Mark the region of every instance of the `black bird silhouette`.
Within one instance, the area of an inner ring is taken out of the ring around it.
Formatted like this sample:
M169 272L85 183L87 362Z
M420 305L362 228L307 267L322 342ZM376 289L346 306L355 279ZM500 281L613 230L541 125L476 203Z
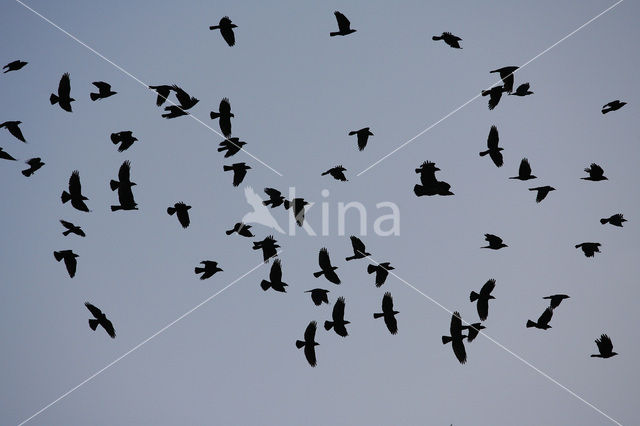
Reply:
M233 233L235 232L242 236L247 237L253 237L254 235L250 230L252 226L250 225L245 224L241 222L237 222L231 230L228 230L224 232L228 235L234 234Z
M509 177L509 179L516 179L524 181L537 178L533 175L531 173L531 167L529 162L527 158L523 158L521 161L519 168L518 175L519 176Z
M77 266L77 262L76 258L80 256L76 254L71 250L63 250L59 251L55 251L53 252L55 259L59 262L63 259L66 268L71 279L75 276Z
M509 95L521 96L522 97L530 95L535 93L529 90L530 86L531 85L527 82L522 84L518 86L515 92L509 93Z
M304 335L304 341L298 340L295 342L297 348L299 349L304 347L304 353L307 360L311 367L315 367L317 365L315 347L320 344L314 341L317 327L316 321L311 321L306 328Z
M76 170L74 170L69 180L68 186L69 192L63 191L61 195L61 200L63 204L71 200L71 204L75 209L86 212L89 212L89 208L87 206L84 201L89 199L81 194L81 186L79 172Z
M537 191L536 200L537 203L539 203L546 198L550 191L554 191L555 189L556 188L546 185L548 186L543 186L539 187L529 188L529 191Z
M329 331L332 327L337 334L342 337L346 337L348 333L346 329L346 325L351 323L344 320L345 300L343 297L339 297L335 303L333 308L332 315L332 321L325 321L324 326L325 330Z
M563 294L556 294L554 295L547 296L542 298L550 300L550 309L554 309L559 306L564 299L570 298L570 296Z
M508 67L503 67L489 72L492 73L499 73L500 77L503 82L504 91L511 93L513 89L514 81L514 72L520 67L514 66L506 66Z
M477 302L477 309L479 317L481 321L485 321L488 316L488 309L489 305L488 303L490 299L495 299L495 297L491 295L491 293L495 287L495 279L489 279L483 286L479 293L472 291L470 294L470 302Z
M376 287L381 287L385 282L390 270L396 269L390 265L390 262L385 262L377 265L372 264L368 265L367 270L368 274L376 273L375 282Z
M619 354L617 352L613 352L613 345L611 340L607 334L601 334L600 339L596 339L595 342L597 345L600 354L593 354L589 357L609 358Z
M205 260L200 262L204 267L195 267L195 274L203 274L200 276L200 280L208 279L217 273L223 271L218 265L216 261Z
M115 338L116 334L112 323L101 310L90 303L85 301L85 305L94 317L96 319L89 319L88 321L91 329L95 331L100 324L111 338Z
M545 330L552 328L549 323L552 318L553 314L553 308L547 307L543 313L540 316L536 323L531 320L527 320L526 327L529 328L533 327Z
M50 97L50 103L53 105L58 103L60 107L64 110L68 112L72 112L71 102L75 101L75 99L70 97L70 92L71 88L70 83L70 77L69 73L64 73L60 80L57 95L52 93Z
M264 188L264 192L270 197L269 200L263 201L263 205L268 206L269 204L273 208L277 207L283 204L285 199L281 194L281 192L273 188Z
M498 250L504 247L508 247L508 245L504 244L502 238L492 234L485 234L485 239L489 244L488 246L482 247L480 248L487 248L495 250Z
M371 255L370 253L366 252L366 248L363 242L356 236L352 235L350 238L354 254L353 256L347 257L344 259L347 261L364 258Z
M86 235L82 229L78 226L74 225L73 223L62 220L60 220L60 222L67 230L62 233L65 237L72 233L82 237L85 237Z
M263 290L266 291L270 288L276 291L281 292L286 292L285 287L289 285L282 281L282 272L281 263L280 259L275 259L271 267L269 278L269 280L262 280L260 285Z
M188 115L188 112L184 111L183 109L176 105L171 105L164 108L164 110L168 112L161 115L164 118L169 119L176 118L181 116Z
M220 103L219 108L219 112L212 111L210 114L210 118L213 119L219 118L219 124L221 131L226 138L230 137L232 133L231 118L236 116L231 112L231 107L228 98L223 98Z
M465 364L467 360L466 352L463 341L467 336L462 334L462 323L461 318L459 312L455 311L451 318L450 328L450 332L451 336L442 336L442 343L445 344L451 342L453 351L456 357L461 364Z
M15 71L19 70L29 63L20 60L16 60L9 63L2 68L5 69L4 73L7 73L11 71Z
M599 164L592 163L589 167L584 169L584 171L588 173L590 175L587 177L580 178L584 180L595 181L608 180L608 178L604 176L604 172L601 166L597 165Z
M121 144L118 148L118 152L123 152L132 146L135 141L138 141L138 139L132 135L132 131L120 131L122 132L113 133L109 136L113 144L116 145L121 142Z
M29 177L32 175L43 166L46 164L40 160L42 159L38 157L28 159L25 163L29 165L29 168L21 171L21 172L24 176Z
M180 108L186 111L196 105L200 100L190 95L180 87L176 85L172 85L171 88L175 92L177 100L180 104Z
M156 91L157 95L156 104L158 107L162 106L169 96L173 87L174 86L168 85L159 85L155 86L149 86L149 89Z
M111 211L124 210L138 210L132 191L132 186L138 185L130 180L130 162L126 159L119 168L118 177L119 181L113 180L110 181L110 187L112 191L118 190L119 205L111 205Z
M471 343L478 335L480 331L486 328L486 327L482 325L479 321L478 323L473 323L466 326L463 326L462 329L464 329L468 330L468 333L467 342Z
M581 248L586 257L593 257L596 252L600 253L599 246L601 246L601 244L596 242L585 242L575 245L575 248Z
M431 39L435 41L442 40L448 45L453 48L461 49L462 48L459 43L459 41L462 41L462 38L456 36L449 32L444 32L439 36L433 36Z
M499 136L497 128L494 124L490 130L487 141L487 150L479 153L480 156L484 156L488 154L494 163L497 167L501 167L503 164L503 156L501 152L504 148L498 147L499 140Z
M625 105L626 105L626 102L621 102L620 100L616 100L611 102L610 102L603 106L601 111L603 115L604 114L605 114L612 111L615 111L621 108Z
M382 302L382 313L374 313L373 315L374 319L384 317L384 321L390 333L393 335L397 334L398 330L397 325L397 321L395 315L400 312L393 309L393 300L392 296L390 292L386 292L383 297Z
M95 101L99 99L103 99L111 96L118 93L111 90L111 85L105 82L100 81L91 83L98 89L98 93L90 93L90 100Z
M357 135L357 143L359 151L363 151L367 144L369 136L375 135L371 132L369 127L366 127L356 131L350 131L348 135L352 136L353 135Z
M329 303L327 293L330 291L323 289L319 288L315 288L315 289L305 291L305 293L311 293L311 298L313 302L316 306L320 306L323 302L327 304Z
M418 196L428 196L439 195L443 196L454 195L450 190L450 185L446 182L437 180L434 173L441 170L433 162L425 161L419 168L415 169L416 173L420 174L421 185L414 185L414 193Z
M2 159L16 161L16 159L9 154L0 147L0 159Z
M223 168L224 171L233 171L234 174L233 179L233 186L236 187L242 182L247 173L247 170L252 168L243 162L239 163L235 163L230 166L224 165Z
M19 125L23 122L19 121L5 121L4 123L0 124L0 128L5 128L16 138L21 141L26 143L26 141L19 127Z
M338 268L331 265L329 254L326 248L322 248L319 252L319 265L322 271L315 272L313 273L314 277L318 278L323 274L327 280L335 284L340 284L341 282L339 278L335 272Z
M488 90L482 90L481 93L482 96L489 96L488 106L489 110L493 110L498 104L501 98L502 94L505 90L503 86L495 86Z
M210 30L220 30L222 36L226 42L230 47L235 45L235 37L233 29L238 27L234 24L233 24L231 20L228 16L223 16L225 17L221 18L218 25L209 27Z
M166 212L170 215L177 214L177 217L180 223L183 228L187 228L190 224L190 220L188 210L191 209L191 206L187 205L183 202L176 202L173 207L168 207Z
M338 11L335 11L334 14L336 18L339 30L340 31L334 32L330 32L330 36L339 36L337 35L344 36L357 31L350 28L350 21L346 18L347 17Z
M287 200L284 201L284 207L286 211L292 208L296 222L297 226L302 226L304 221L305 215L305 206L310 204L302 198L295 198L291 201Z
M239 152L246 143L246 142L240 140L236 137L232 137L221 142L217 151L220 152L226 151L224 157L227 158L232 156Z
M335 179L341 181L347 181L346 177L345 177L344 173L347 169L342 166L343 165L338 165L326 171L321 174L323 176L329 174Z
M265 238L264 240L255 242L253 244L253 250L262 250L264 263L266 263L273 257L277 256L277 248L280 247L274 237L270 235Z
M600 219L600 223L604 225L604 224L609 223L614 226L623 227L623 223L627 221L623 216L621 213L620 213L612 215L608 218L604 218Z

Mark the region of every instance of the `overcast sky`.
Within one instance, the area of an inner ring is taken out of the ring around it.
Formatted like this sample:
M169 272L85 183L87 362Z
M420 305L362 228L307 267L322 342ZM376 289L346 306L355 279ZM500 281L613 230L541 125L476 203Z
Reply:
M479 98L362 175L357 174L497 81L491 69L525 63L616 2L612 0L453 2L402 1L249 2L227 1L27 1L28 5L146 84L177 84L201 100L190 113L217 131L208 114L227 96L232 104L234 135L247 142L246 149L281 175L242 152L228 160L215 150L222 138L191 117L163 120L154 93L18 3L7 0L0 7L1 61L26 60L26 68L0 76L0 121L21 119L25 145L0 128L0 147L21 161L0 163L2 255L0 259L0 424L18 424L195 306L262 263L251 244L275 231L255 224L253 240L223 233L250 211L243 189L273 187L315 201L306 218L318 234L323 220L329 220L328 236L277 235L288 293L263 292L258 283L269 274L270 265L262 265L204 305L30 421L35 425L125 424L324 425L603 425L607 418L506 351L514 353L622 424L638 424L637 384L640 380L638 332L640 210L638 53L640 4L627 0L516 73L516 85L530 81L533 97L504 96L494 111L487 110L487 98ZM497 279L485 332L505 348L481 336L467 346L468 362L461 366L440 337L448 332L451 315L409 285L471 322L479 321L468 294L491 278ZM375 261L389 261L396 268L383 287L376 289L365 260L343 261L352 249L347 235L361 234L357 213L350 210L344 236L338 235L338 203L361 202L367 209L365 244ZM349 335L346 339L318 327L317 368L311 368L295 345L311 319L323 324L338 296L345 296ZM413 170L426 160L435 161L455 196L416 198L412 188L420 180ZM124 160L130 160L138 211L110 212L118 197L108 186ZM72 171L78 169L90 213L80 212L59 201ZM548 304L541 298L557 292L572 296L554 311L551 330L525 329L527 319L536 320ZM374 220L390 211L375 204L392 201L399 209L399 235L376 236ZM112 319L118 338L88 328L85 300L97 305ZM394 296L399 333L391 336L381 320L372 320L386 290ZM327 247L343 283L339 286L313 277L321 247ZM481 157L491 125L497 125L506 164L500 169ZM64 72L71 73L72 114L48 103ZM208 27L227 14L237 26L234 48ZM589 358L601 333L609 334L619 355L608 360ZM68 248L79 254L77 275L72 280L51 253ZM185 230L165 210L179 200L191 204L191 226ZM117 152L108 135L130 129L139 140L125 153ZM201 282L192 269L204 259L217 260L224 271ZM237 189L222 166L242 161L253 167ZM357 32L346 37L328 37L337 28L333 10L344 12ZM90 102L91 81L109 81L118 95ZM538 179L526 183L508 179L527 156ZM601 164L609 181L591 183L580 179L591 162ZM367 126L375 133L362 153L347 132ZM499 251L481 250L485 232L502 236L509 247ZM47 164L29 179L20 174L24 161L37 155ZM430 39L445 30L463 38L461 51ZM314 306L305 289L328 288L330 305ZM601 253L588 259L573 245L587 241L601 242ZM60 218L82 226L88 237L63 236ZM623 229L599 224L599 219L621 211L628 220ZM551 185L558 189L537 205L529 186ZM320 173L341 163L350 181L338 182ZM629 102L623 109L603 116L600 107L614 98ZM286 230L288 213L280 207L273 215Z

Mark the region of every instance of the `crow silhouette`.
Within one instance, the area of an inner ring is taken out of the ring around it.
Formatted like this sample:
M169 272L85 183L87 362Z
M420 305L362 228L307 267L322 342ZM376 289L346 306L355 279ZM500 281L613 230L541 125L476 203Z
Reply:
M482 325L478 322L479 323L473 323L466 326L463 326L462 329L466 329L468 331L467 342L470 343L477 337L480 331L486 328L486 327Z
M277 256L277 248L280 247L274 237L270 235L265 238L264 240L255 242L253 244L253 250L262 250L264 263L266 263L273 257Z
M101 310L90 303L85 301L85 305L94 317L94 319L90 319L88 320L91 330L95 331L98 325L102 326L107 333L111 338L115 338L116 334L112 323Z
M493 110L498 104L501 98L502 94L505 90L503 86L496 86L488 90L482 90L481 93L482 96L489 96L488 106L489 110Z
M316 321L311 321L306 328L304 335L304 341L300 340L295 341L296 347L299 349L304 347L304 353L306 358L308 362L311 367L315 367L317 365L315 349L315 346L319 345L319 343L315 342L315 337L317 326Z
M77 267L77 262L76 258L80 256L76 254L71 250L63 250L59 251L53 251L54 257L59 263L62 260L64 260L64 263L70 278L73 278L75 275Z
M346 325L351 323L349 321L345 321L344 317L345 305L345 300L343 297L339 297L335 303L332 312L332 321L325 321L324 326L325 330L329 331L333 328L336 333L337 334L342 337L346 337L348 333L346 329Z
M9 154L0 147L0 159L2 159L16 161L16 159Z
M329 174L335 179L339 181L347 181L346 177L345 177L344 173L347 169L342 166L343 165L338 165L326 171L321 174L323 176Z
M74 225L73 223L62 220L60 220L60 222L66 230L62 233L65 237L72 233L82 237L85 237L86 235L82 229L78 226Z
M81 186L79 173L76 169L72 174L69 180L68 187L69 192L63 191L61 195L61 200L63 204L71 200L71 204L75 209L86 212L89 212L89 208L87 206L84 201L89 199L81 194Z
M270 197L269 200L263 201L263 205L267 206L271 205L271 209L277 207L283 204L285 199L281 194L281 192L273 188L264 188L264 192Z
M479 293L472 291L470 294L470 302L477 302L477 309L479 317L481 321L485 321L488 317L489 299L495 299L495 297L491 295L491 293L495 287L495 279L489 279L483 286Z
M241 222L237 222L231 230L228 230L224 232L228 235L234 234L232 233L237 233L242 236L247 237L254 237L254 235L250 230L252 226L250 225L245 224Z
M539 203L546 198L550 191L554 191L556 189L552 187L547 185L548 186L543 186L539 187L529 188L529 191L537 191L536 198L536 203Z
M350 131L348 135L352 136L353 135L357 135L357 144L359 151L363 151L367 144L369 136L375 135L371 132L369 127L366 127L356 131Z
M289 285L282 281L282 272L281 263L280 259L275 259L271 267L269 278L269 280L262 280L260 284L261 288L266 291L270 288L276 291L281 292L286 292L285 287Z
M188 112L184 111L183 109L176 105L171 105L164 108L164 110L168 112L167 113L160 115L164 118L169 119L176 118L181 116L188 115Z
M487 141L487 150L479 153L480 156L484 156L488 154L494 163L497 167L501 167L503 164L503 156L501 152L504 148L498 147L499 140L499 136L497 126L493 125L490 130Z
M177 99L179 103L180 108L186 111L196 105L199 101L198 99L190 95L180 87L176 85L172 85L171 88L175 93Z
M244 179L247 173L247 170L251 169L251 167L242 162L239 163L235 163L230 166L224 165L223 168L224 171L233 171L234 176L233 177L233 186L236 187L240 185Z
M208 279L217 273L223 271L218 265L216 261L205 260L200 262L204 267L195 267L195 274L203 274L200 276L200 280Z
M437 180L435 176L435 172L440 170L433 162L425 161L419 168L415 169L416 173L420 174L421 185L414 185L414 193L418 196L428 196L439 195L443 196L454 195L450 190L450 185L446 182Z
M123 152L132 146L135 141L138 141L138 139L132 135L132 131L120 131L122 132L113 133L109 136L113 144L116 145L121 142L121 144L118 148L118 152Z
M2 68L5 69L4 73L7 73L11 71L15 71L19 70L29 63L24 61L18 60L16 60L9 63Z
M431 38L435 41L442 40L448 45L453 48L462 49L458 41L462 41L462 38L456 36L449 32L444 32L439 36L434 36Z
M540 316L536 323L531 320L527 320L526 327L529 328L533 327L545 330L552 328L549 323L552 318L553 314L553 308L547 307L543 313Z
M375 282L376 287L381 287L385 282L390 270L396 269L390 265L390 262L385 262L377 265L372 264L368 265L367 270L368 274L376 273Z
M608 223L614 226L623 227L623 223L627 221L623 216L621 213L620 213L612 215L608 218L604 218L600 219L600 223L604 225L604 224Z
M559 306L564 299L570 298L570 296L563 294L556 294L554 295L547 296L542 298L550 300L550 309L554 309Z
M90 93L90 98L93 102L99 99L103 99L111 96L118 93L111 90L111 85L105 82L99 81L91 83L98 89L98 93Z
M126 210L138 210L132 191L132 186L138 185L130 180L130 162L126 159L119 168L118 177L119 181L113 180L110 181L110 187L112 191L117 190L118 197L120 205L111 205L111 211Z
M19 127L19 125L23 122L19 121L6 121L1 124L0 123L0 128L6 128L10 133L12 135L19 140L26 143L26 141Z
M50 97L50 101L51 105L58 103L60 107L64 110L68 112L72 112L71 102L75 101L75 99L70 97L70 92L71 88L70 83L70 77L69 73L64 73L60 80L57 95L52 93Z
M223 98L220 103L219 108L219 112L211 111L210 116L211 120L218 118L221 131L226 138L230 137L232 133L231 118L236 116L231 112L231 107L228 98Z
M321 271L315 272L312 274L317 278L324 275L327 280L335 284L340 284L341 282L339 278L335 272L338 268L331 265L329 254L326 248L322 248L319 252L319 256L318 260Z
M530 95L535 93L529 90L531 84L527 83L522 83L524 84L519 85L515 91L516 92L509 93L509 95L520 96L522 97Z
M335 32L330 32L330 36L345 36L357 31L350 28L350 21L346 18L347 17L338 11L335 11L334 14L336 18L338 26L339 31Z
M162 106L169 96L173 87L172 85L157 85L155 86L149 86L149 89L156 91L157 95L156 104L158 107Z
M320 306L323 302L327 304L329 303L327 294L329 290L319 288L315 288L315 289L305 291L305 293L311 293L311 298L313 302L316 306Z
M523 158L521 161L519 168L518 175L519 176L509 177L509 179L516 179L524 181L537 178L533 175L531 173L531 167L529 162L527 158Z
M236 137L232 137L221 142L217 151L220 152L226 151L224 157L227 158L232 156L239 152L246 143L246 142L240 140Z
M304 221L305 215L305 206L310 204L302 198L295 198L291 201L287 200L284 201L284 206L285 210L289 210L291 208L294 214L294 217L298 226L302 226Z
M601 111L603 115L609 112L615 111L621 108L625 105L626 105L626 102L621 102L620 100L617 100L610 102L603 106Z
M382 313L373 313L374 320L383 316L384 321L390 333L393 335L397 334L398 330L397 325L397 321L395 315L400 312L393 309L393 300L392 296L390 292L386 292L383 297L382 302Z
M238 27L234 24L233 24L231 20L228 16L223 16L225 17L221 18L218 25L209 27L210 30L220 30L222 36L226 42L230 47L235 45L235 37L233 29Z
M352 235L350 238L354 254L353 256L347 257L344 259L347 261L364 258L371 255L370 253L366 252L366 248L363 242L357 237Z
M492 73L499 73L501 79L503 83L504 91L508 93L512 93L514 82L514 72L520 67L514 66L506 66L508 67L503 67L489 72Z
M485 234L485 239L489 244L488 246L482 247L480 248L487 248L495 250L498 250L504 247L508 247L508 245L504 244L502 238L492 234Z
M600 253L599 246L601 246L601 244L596 242L585 242L575 245L575 248L581 248L586 257L593 257L596 252Z
M584 171L588 173L590 175L587 177L582 177L583 180L596 181L608 180L608 178L604 176L604 172L601 166L597 165L599 164L592 163L589 167L584 169Z
M589 357L609 358L619 354L617 352L613 352L613 345L611 340L608 335L602 334L599 339L596 339L595 342L597 345L600 354L593 354Z
M178 219L180 223L183 228L187 228L190 224L190 220L188 210L191 209L191 206L187 205L183 202L176 202L173 207L168 207L166 212L170 215L176 214Z
M450 326L450 332L451 336L442 336L442 343L445 344L451 342L453 351L456 357L461 364L465 364L467 360L466 352L463 341L467 336L462 334L462 323L461 318L459 313L457 311L452 314Z
M25 177L29 177L32 175L43 166L46 164L38 157L28 159L25 163L30 166L29 167L29 168L21 171L21 172Z

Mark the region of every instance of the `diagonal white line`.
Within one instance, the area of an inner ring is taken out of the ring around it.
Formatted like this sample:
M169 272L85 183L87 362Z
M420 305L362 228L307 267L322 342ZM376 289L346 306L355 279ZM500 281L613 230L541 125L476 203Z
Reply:
M22 426L46 410L72 393L76 390L96 377L147 343L154 338L161 334L174 325L191 314L236 283L251 273L265 264L265 262L260 263L227 285L192 308L132 348L72 388L50 403L45 406L35 413L26 419L20 422L18 426ZM279 255L282 251L281 249L277 254L271 257Z
M363 170L356 175L358 177L377 165L424 134L442 122L480 97L482 95L478 94L473 97L455 109L420 132ZM565 36L520 66L518 70L515 71L511 74L515 74L529 64L555 47L581 30L603 15L610 11L625 0L618 0L618 1ZM497 84L502 80L499 80L487 89L488 89Z
M532 364L521 356L512 351L490 336L481 330L476 330L482 335L502 349L538 373L570 394L608 419L615 424L622 426L622 424L608 415L604 412L567 387L562 384L552 377ZM453 315L453 311L452 311L399 276L390 270L388 270L388 273L442 309L452 315ZM373 262L377 265L381 264L369 256L365 255L365 257ZM471 324L460 317L463 322L468 325ZM365 253L359 252L363 255Z
M94 49L38 12L20 0L15 1L24 7L60 31L96 55L116 68L120 71L148 89L149 85L117 64ZM236 146L242 151L255 160L278 175L283 176L280 172L275 169L258 158L242 147ZM229 139L194 115L189 113L188 116L213 132L226 140L228 140L233 144ZM179 105L166 98L165 99L166 101L174 106L179 106Z

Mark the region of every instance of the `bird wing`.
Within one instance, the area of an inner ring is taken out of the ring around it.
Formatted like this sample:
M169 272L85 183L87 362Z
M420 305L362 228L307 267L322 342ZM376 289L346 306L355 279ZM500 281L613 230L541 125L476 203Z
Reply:
M467 357L465 347L463 342L462 339L455 339L452 341L452 345L453 351L456 357L461 364L465 364L467 360Z
M93 82L92 84L98 88L100 92L106 92L110 91L111 87L111 85L105 82L99 81L97 82Z
M307 360L311 367L315 367L317 364L316 356L315 351L315 345L311 344L307 344L304 349L304 353Z
M231 111L231 107L228 98L223 98L220 103L219 108L219 114L222 116L227 116L229 115Z
M304 334L304 338L306 342L310 342L314 341L317 327L317 322L315 321L311 321L308 325L306 329Z
M502 95L502 91L492 89L490 92L490 98L488 102L489 109L492 110L497 106L500 100Z
M496 150L497 151L490 151L490 157L494 163L497 167L501 167L503 164L503 156L501 152Z
M85 305L95 318L99 318L102 314L102 312L100 309L88 302L85 302Z
M69 191L72 197L79 196L81 195L81 186L79 174L79 171L75 170L74 170L71 175L69 181Z
M353 250L355 255L363 255L366 251L365 245L364 244L360 239L355 236L351 236L350 239L352 244Z
M112 322L105 317L100 323L111 338L115 338L116 336L115 330L113 326Z
M540 316L537 322L538 322L539 325L545 325L549 323L553 315L553 309L549 307L540 315Z
M178 100L181 105L185 105L189 103L191 99L190 95L181 88L175 84L171 86L171 87L175 93Z
M488 315L488 299L484 298L481 298L477 300L477 309L480 320L484 321L487 319Z
M496 126L492 125L490 130L487 141L487 146L490 150L494 150L498 148L499 138L498 130Z
M531 167L529 162L527 158L523 158L521 161L519 168L519 176L522 177L530 176L531 174Z
M64 259L65 265L71 278L73 278L75 275L77 267L77 262L76 257L72 254L74 253L70 253L70 254L64 257Z
M383 297L382 302L382 309L383 313L391 313L393 310L393 300L392 296L390 292L386 292Z
M23 142L26 142L24 137L20 129L17 124L16 125L10 126L6 126L9 131L12 135L18 139Z
M602 167L594 163L592 163L590 167L589 173L593 176L603 176L604 171L603 171Z
M281 198L281 192L273 188L264 188L264 192L271 198L269 199L279 199L280 196Z
M325 278L329 281L335 284L340 284L341 282L338 276L335 272L335 271L331 269L327 271L325 271Z
M491 234L485 234L485 240L489 242L490 245L496 244L494 245L500 245L503 241L501 238L495 235Z
M130 182L130 164L129 160L125 160L122 164L119 170L118 177L119 180L121 184Z
M357 135L357 142L359 150L362 151L366 146L368 139L368 134L367 134L363 132L358 132Z
M326 271L331 270L332 267L328 251L326 248L322 248L319 252L319 265L322 270L326 272Z
M455 336L460 336L462 332L462 322L461 317L458 311L455 311L452 316L451 318L450 329L451 336L455 341Z
M270 281L273 283L279 283L281 282L282 274L281 263L280 259L276 259L273 264L270 271Z
M69 73L64 73L59 82L58 95L61 98L68 98L70 95L70 89L71 91L70 82L70 77Z
M73 224L69 222L62 220L60 220L60 222L66 229L70 229L73 228Z
M611 339L606 334L602 334L600 338L595 341L601 354L611 353L613 349L613 345Z
M349 29L350 27L350 21L346 18L347 17L338 11L335 11L334 14L337 20L338 26L341 32Z
M222 36L229 46L234 46L235 42L235 37L233 29L229 26L221 26L220 30Z
M234 171L233 186L238 186L243 180L247 173L247 169L245 168L235 168Z
M489 279L483 286L480 292L481 295L485 297L489 296L495 287L496 280L494 279Z
M397 321L395 317L392 313L392 310L389 315L385 315L384 318L385 323L387 327L391 334L397 334L398 329L397 326Z
M343 297L339 297L336 301L333 308L332 315L333 321L337 323L341 323L344 322L345 300Z

